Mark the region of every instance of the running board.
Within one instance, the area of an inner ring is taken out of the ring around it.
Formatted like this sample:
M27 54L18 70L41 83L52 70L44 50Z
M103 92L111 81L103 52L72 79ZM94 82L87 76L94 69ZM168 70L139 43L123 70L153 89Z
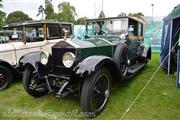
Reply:
M132 74L137 72L138 71L146 65L146 63L137 63L133 65L128 68L128 73Z

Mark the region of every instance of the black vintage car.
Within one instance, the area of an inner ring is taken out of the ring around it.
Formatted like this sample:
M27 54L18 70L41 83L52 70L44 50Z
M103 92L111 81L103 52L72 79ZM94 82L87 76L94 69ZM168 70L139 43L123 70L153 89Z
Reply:
M143 45L143 23L142 21L132 17L117 17L115 18L92 19L86 20L86 35L84 40L66 39L66 38L53 46L52 47L52 54L48 54L48 53L44 51L36 52L31 53L24 56L24 62L20 63L26 65L26 68L23 77L23 81L24 87L28 94L34 97L39 97L48 93L53 92L59 97L63 97L69 95L79 95L81 99L81 104L83 112L85 112L88 117L92 117L96 116L102 112L106 105L110 95L111 91L111 81L118 79L126 79L130 77L146 65L149 59L151 59L151 48Z

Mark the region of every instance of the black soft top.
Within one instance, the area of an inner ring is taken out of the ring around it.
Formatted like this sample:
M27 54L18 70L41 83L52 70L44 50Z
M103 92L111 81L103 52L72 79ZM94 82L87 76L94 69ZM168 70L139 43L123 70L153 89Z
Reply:
M51 21L26 21L24 22L12 23L8 25L7 24L4 28L3 26L4 30L6 28L14 27L27 26L35 25L46 24L69 24L73 25L73 24L69 22L65 22Z
M132 19L143 24L144 24L147 22L143 20L136 17L128 16L121 16L119 17L112 17L102 18L90 19L86 19L86 22L95 21L101 21L113 19L118 19L125 18Z

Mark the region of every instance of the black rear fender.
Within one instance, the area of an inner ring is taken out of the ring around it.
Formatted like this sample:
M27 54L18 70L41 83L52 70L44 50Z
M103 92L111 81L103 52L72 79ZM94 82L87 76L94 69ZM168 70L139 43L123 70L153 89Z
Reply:
M150 60L151 58L151 47L149 46L144 46L143 48L143 52L142 52L141 56L146 58Z

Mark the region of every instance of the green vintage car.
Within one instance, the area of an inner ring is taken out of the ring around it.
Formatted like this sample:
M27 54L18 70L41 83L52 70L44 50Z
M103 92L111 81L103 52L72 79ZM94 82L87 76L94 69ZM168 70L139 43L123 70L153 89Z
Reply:
M70 95L76 95L80 96L82 109L85 114L89 117L94 117L101 113L105 107L109 99L111 92L111 81L121 79L126 79L130 77L146 65L149 59L151 59L151 48L143 45L143 21L136 18L130 17L118 17L114 18L92 19L86 20L86 35L84 40L66 39L66 38L53 46L52 47L52 54L49 54L45 51L35 52L25 55L20 63L26 66L25 71L23 75L23 81L24 87L28 94L34 97L39 97L48 93L54 92L57 96L61 98Z

